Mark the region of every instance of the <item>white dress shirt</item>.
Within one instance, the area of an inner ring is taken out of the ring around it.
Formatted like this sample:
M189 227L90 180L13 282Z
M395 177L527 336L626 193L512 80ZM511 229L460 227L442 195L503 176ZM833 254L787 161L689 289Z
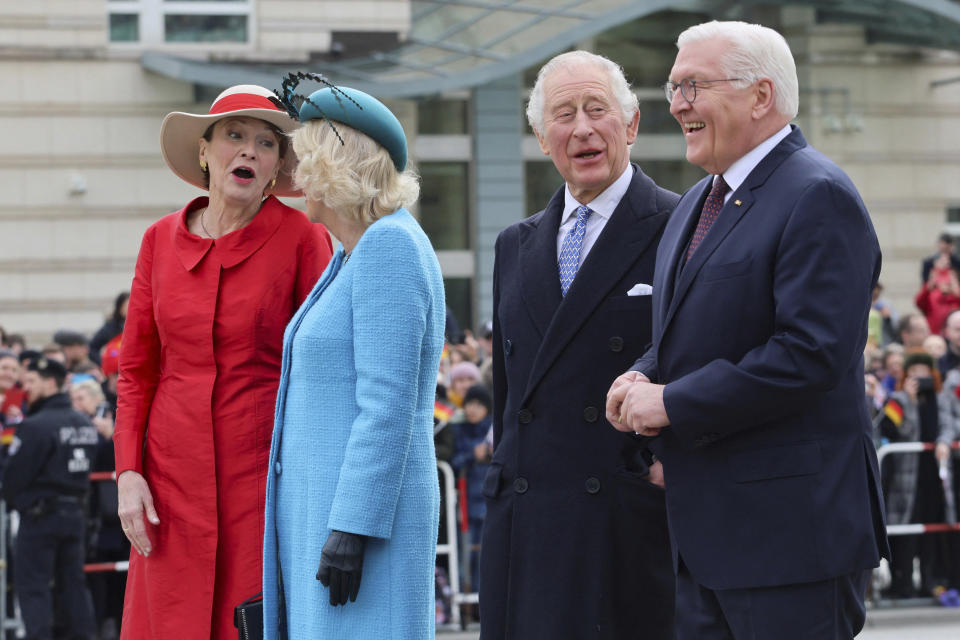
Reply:
M579 258L579 265L583 264L584 260L602 231L610 217L629 187L633 177L633 169L629 162L623 173L606 189L587 205L593 212L587 220ZM561 251L563 240L576 223L576 211L582 204L575 199L571 193L568 186L565 186L565 202L557 239L557 257Z
M736 161L723 173L723 177L730 189L726 194L724 200L724 205L732 194L746 179L758 164L786 137L792 132L791 126L788 124Z

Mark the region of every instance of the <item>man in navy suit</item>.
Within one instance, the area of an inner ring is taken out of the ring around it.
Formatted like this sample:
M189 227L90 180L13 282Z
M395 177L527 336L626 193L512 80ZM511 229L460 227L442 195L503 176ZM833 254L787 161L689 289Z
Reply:
M663 465L677 582L677 639L849 640L861 629L865 618L863 600L871 569L888 553L870 424L863 399L863 357L871 295L880 270L880 250L869 216L852 182L835 164L806 144L799 129L789 124L798 111L798 81L790 49L779 33L758 25L712 22L688 28L678 39L679 51L665 90L687 143L687 160L712 174L685 193L671 217L659 247L653 289L653 344L631 369L616 380L608 393L607 418L620 430L655 437L650 445Z
M481 630L483 640L673 640L674 584L659 463L652 466L642 439L612 431L602 418L607 387L649 342L651 334L651 288L657 243L678 196L660 188L629 160L629 149L636 137L639 117L637 102L618 65L600 56L578 50L555 57L540 70L526 113L544 151L566 181L542 211L504 230L497 239L494 277L493 356L495 449L483 490L488 506L482 537L480 596Z

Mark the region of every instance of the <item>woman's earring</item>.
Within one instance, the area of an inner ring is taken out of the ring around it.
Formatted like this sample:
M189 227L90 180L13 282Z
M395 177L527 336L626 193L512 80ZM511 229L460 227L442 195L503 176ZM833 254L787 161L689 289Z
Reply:
M204 160L200 160L199 164L202 171L205 172L207 171L207 164Z
M276 186L277 180L277 179L275 176L271 181L269 188L272 189Z

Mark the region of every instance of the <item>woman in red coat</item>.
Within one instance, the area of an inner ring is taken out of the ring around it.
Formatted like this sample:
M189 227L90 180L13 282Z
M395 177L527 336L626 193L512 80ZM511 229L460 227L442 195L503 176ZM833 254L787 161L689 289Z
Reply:
M214 102L208 115L169 113L161 128L161 147L168 166L183 180L210 192L148 227L140 247L122 342L115 442L120 521L133 546L120 636L125 639L224 640L237 637L232 622L233 608L260 590L265 485L284 328L328 263L333 251L328 231L272 195L295 195L291 180L296 160L284 134L297 126L270 91L251 84L226 89Z

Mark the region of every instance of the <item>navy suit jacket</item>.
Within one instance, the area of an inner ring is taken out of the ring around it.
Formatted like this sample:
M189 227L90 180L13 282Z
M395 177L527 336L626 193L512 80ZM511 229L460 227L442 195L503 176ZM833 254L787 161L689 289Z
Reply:
M483 529L481 564L481 637L485 640L672 640L674 585L663 490L647 482L639 438L614 431L604 418L605 395L610 385L650 343L651 296L627 296L628 290L638 283L652 284L657 243L678 196L659 187L636 166L631 183L584 262L566 296L561 298L557 259L557 238L565 191L558 190L545 210L505 229L497 239L494 275L493 358L495 451L483 488L488 507Z
M888 554L871 426L863 399L863 355L872 290L880 272L881 256L872 223L855 187L843 171L808 144L796 128L765 157L727 201L714 224L684 267L680 261L713 179L708 176L683 195L666 228L658 251L653 296L653 345L632 368L665 385L664 404L671 423L652 444L664 464L672 545L699 584L714 589L759 587L817 581L877 566L880 555Z

